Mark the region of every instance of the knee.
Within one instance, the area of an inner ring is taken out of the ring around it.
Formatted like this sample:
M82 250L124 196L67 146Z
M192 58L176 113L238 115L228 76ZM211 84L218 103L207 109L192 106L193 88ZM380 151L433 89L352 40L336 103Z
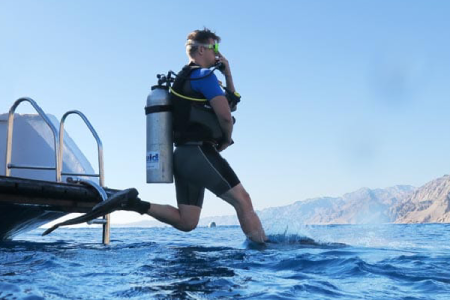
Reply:
M232 189L219 197L223 199L233 206L238 212L243 212L251 210L253 210L252 201L250 195L240 184Z
M245 211L252 210L253 210L252 201L250 195L245 190L240 193L239 198L236 204L240 209Z
M198 222L182 222L177 226L177 230L178 229L184 232L189 232L193 230L197 227Z
M242 193L242 197L243 201L248 202L252 203L251 202L251 199L250 194L246 191L244 190Z
M243 204L244 205L251 205L252 203L250 195L245 191L244 191L241 196L241 201Z

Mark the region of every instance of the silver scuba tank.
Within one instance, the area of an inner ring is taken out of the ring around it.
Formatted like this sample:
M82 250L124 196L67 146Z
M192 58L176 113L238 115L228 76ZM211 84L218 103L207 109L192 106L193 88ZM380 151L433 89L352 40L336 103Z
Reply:
M151 92L147 98L147 104L145 108L146 118L146 163L147 183L173 183L173 141L172 118L171 105L169 95L170 75L168 79L163 75L158 75L158 85L152 87ZM162 85L166 82L166 86Z

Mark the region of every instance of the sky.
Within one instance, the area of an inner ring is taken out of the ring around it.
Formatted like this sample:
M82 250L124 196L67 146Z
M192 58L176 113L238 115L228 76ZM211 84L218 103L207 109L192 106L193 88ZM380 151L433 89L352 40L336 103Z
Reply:
M144 109L151 86L156 84L156 74L180 70L187 61L184 46L187 34L195 29L210 28L222 38L221 53L229 60L236 88L243 98L234 116L237 120L233 135L235 143L223 153L252 197L255 209L286 205L305 199L326 196L336 197L363 187L384 188L401 184L419 186L450 172L450 18L450 2L433 0L321 1L220 1L68 0L0 0L0 113L6 113L15 100L24 96L34 98L43 110L60 118L67 110L78 109L89 118L103 142L105 159L105 186L118 189L136 187L142 199L163 204L176 205L174 184L146 184L145 153L146 130ZM96 144L80 121L74 118L67 121L66 130L96 168ZM232 207L209 192L205 196L202 216L234 214ZM113 214L113 223L133 222L149 218L126 212ZM32 113L31 105L19 106L18 113Z

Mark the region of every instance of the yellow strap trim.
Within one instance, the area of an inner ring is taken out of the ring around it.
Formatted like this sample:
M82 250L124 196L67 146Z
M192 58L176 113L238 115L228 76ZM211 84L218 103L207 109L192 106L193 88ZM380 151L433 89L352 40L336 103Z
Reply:
M237 92L235 90L234 94L235 96L240 97L242 96ZM224 89L226 88L223 86L221 81L219 81L219 85Z
M207 102L207 99L194 98L185 96L178 93L170 87L171 88L169 88L172 93L177 96L184 99L192 101L203 102Z

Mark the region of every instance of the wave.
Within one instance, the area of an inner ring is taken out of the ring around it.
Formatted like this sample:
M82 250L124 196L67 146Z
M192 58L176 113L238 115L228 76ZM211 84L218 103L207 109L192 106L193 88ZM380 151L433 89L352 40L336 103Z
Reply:
M336 227L305 228L296 230L297 234L268 234L269 242L263 247L246 240L242 248L243 235L239 227L203 229L187 234L182 234L172 229L147 229L140 231L131 229L115 232L115 240L107 247L98 242L86 243L98 238L86 230L70 232L79 234L78 242L60 242L66 236L66 231L57 232L51 243L43 242L39 234L29 237L39 242L17 241L0 243L0 299L79 299L81 294L86 299L252 299L420 299L447 300L450 293L450 257L448 253L448 234L445 227L428 228L432 241L425 234L419 237L404 233L404 227L383 227L377 236L384 237L383 243L359 243L360 239L371 234L360 227ZM442 230L442 234L447 234L440 245L433 234ZM339 241L346 244L325 241ZM423 247L430 244L434 247Z
M266 236L268 239L265 244L260 244L253 242L249 239L245 240L244 244L244 248L249 249L261 250L268 249L277 249L285 247L293 248L324 248L322 249L331 248L341 248L349 246L343 243L326 242L317 241L309 237L303 235L291 234L270 234Z

